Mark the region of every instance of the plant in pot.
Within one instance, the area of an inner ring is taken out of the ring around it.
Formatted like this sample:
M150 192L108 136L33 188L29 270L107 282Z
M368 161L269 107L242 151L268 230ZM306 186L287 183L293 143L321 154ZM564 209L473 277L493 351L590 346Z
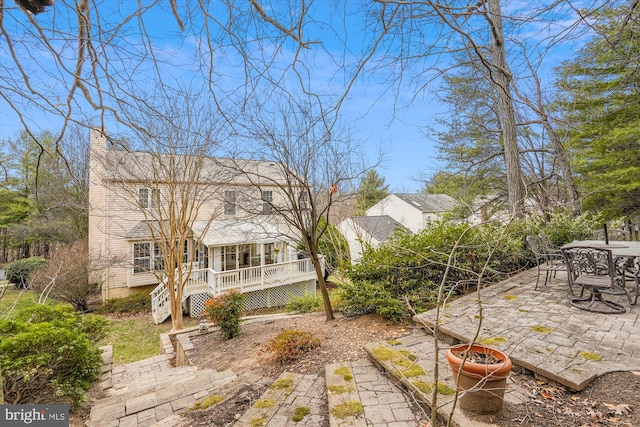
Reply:
M512 362L506 354L494 348L478 344L460 344L451 347L446 351L446 356L453 373L454 380L461 394L459 400L460 408L465 411L483 414L497 413L502 407L507 378L511 370Z

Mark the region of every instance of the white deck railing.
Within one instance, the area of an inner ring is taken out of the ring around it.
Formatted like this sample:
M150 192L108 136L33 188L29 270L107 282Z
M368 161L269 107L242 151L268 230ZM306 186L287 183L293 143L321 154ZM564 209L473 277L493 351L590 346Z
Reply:
M243 293L316 279L316 274L310 259L299 260L248 268L219 272L209 269L195 269L191 271L183 292L183 302L190 296L196 294L207 293L215 297L232 290L236 290ZM152 304L152 315L157 325L170 316L170 308L169 293L165 283L161 283L151 292Z

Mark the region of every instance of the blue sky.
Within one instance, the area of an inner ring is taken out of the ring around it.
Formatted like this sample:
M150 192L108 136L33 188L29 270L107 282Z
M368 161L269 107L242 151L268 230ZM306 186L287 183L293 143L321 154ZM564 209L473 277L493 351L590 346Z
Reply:
M417 82L410 79L397 85L394 93L389 92L386 70L372 68L367 73L367 78L356 81L341 111L343 121L351 127L353 137L364 145L371 162L381 148L386 153L377 170L393 191L412 192L421 190L424 184L415 180L434 174L441 165L436 159L435 141L425 134L427 124L433 126L436 114L442 114L447 109L439 104L434 94L439 90L438 81L428 82L416 98L412 100ZM333 60L343 54L355 62L362 50L371 41L359 36L365 23L356 20L347 28L338 23L332 27L321 26L311 29L308 38L322 40L322 46L302 53L309 66L308 86L315 91L329 95L343 90L347 76ZM164 77L182 81L198 80L190 74L196 70L198 57L194 60L196 49L205 41L198 38L198 33L180 33L167 5L160 3L161 9L152 10L146 21L156 56L168 62L160 67ZM19 51L25 64L35 59L44 64L44 69L34 71L34 79L52 99L64 98L65 87L69 82L60 70L61 62L73 70L72 47L66 47L67 58L55 65L47 56L48 52L43 46L34 45L27 51ZM216 82L223 90L243 83L238 76L241 60L236 51L228 49L216 49L214 63L227 82ZM559 25L541 22L519 31L532 46L543 42L567 25L560 17L554 16ZM36 107L26 104L23 112L33 129L49 130L59 125L60 119ZM0 98L0 141L14 136L22 129L16 114ZM135 21L121 33L122 39L118 49L136 49L138 28ZM29 25L18 10L6 11L5 26L17 32ZM56 10L43 13L35 18L45 27L56 18L58 25L66 19L60 3L56 3ZM130 80L141 87L154 71L148 64L139 65L139 71L130 75ZM275 57L284 70L294 56L291 43L278 46L281 50ZM102 9L105 18L117 21L118 15L125 14L125 3L100 3L101 7L115 7L109 14ZM543 70L559 63L559 58L572 51L560 47L544 60ZM77 96L80 119L96 120L97 115ZM8 65L0 66L0 75L15 73L7 59L7 50L0 44L0 61ZM331 19L331 13L341 16L342 12L328 9L325 2L316 2L315 7L320 8L320 20ZM508 2L509 11L527 10L528 2ZM428 43L439 31L424 31L422 42ZM276 46L264 42L250 54L260 49L276 49ZM296 84L289 74L284 77L283 84ZM446 59L439 57L439 67L446 67ZM358 13L349 7L353 3L345 3L349 13ZM393 42L386 47L393 54ZM377 65L380 58L373 58L372 64ZM51 83L46 80L47 74L51 76Z

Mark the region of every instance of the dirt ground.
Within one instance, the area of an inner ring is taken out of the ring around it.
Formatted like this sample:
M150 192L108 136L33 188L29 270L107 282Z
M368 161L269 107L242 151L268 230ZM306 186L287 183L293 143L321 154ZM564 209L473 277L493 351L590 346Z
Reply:
M248 375L263 379L236 391L233 398L222 404L203 410L190 412L190 425L228 425L247 408L278 375L284 371L319 374L323 375L325 364L367 357L362 345L369 342L392 339L410 333L412 326L391 324L374 315L347 318L337 315L336 321L326 322L324 313L312 313L289 318L256 323L244 324L242 335L224 342L218 333L212 333L195 338L196 355L193 361L197 366L222 370L232 370L238 375ZM628 372L618 372L601 377L580 393L575 393L555 383L536 379L531 375L513 372L510 378L530 391L528 402L518 405L506 404L502 411L496 415L478 418L505 427L528 426L640 426L640 373ZM297 361L284 364L271 362L264 346L281 332L288 329L295 329L309 332L322 341L320 347L310 351Z

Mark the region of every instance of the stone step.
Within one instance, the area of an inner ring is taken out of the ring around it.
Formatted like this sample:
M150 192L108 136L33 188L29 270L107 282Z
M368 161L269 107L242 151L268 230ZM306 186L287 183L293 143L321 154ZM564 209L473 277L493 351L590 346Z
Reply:
M153 385L148 378L141 377L144 382L145 386L127 388L127 391L114 392L111 396L99 400L91 407L90 425L95 427L110 426L149 426L170 416L180 410L191 406L198 400L211 394L218 388L231 381L235 378L235 374L229 371L220 372L208 369L198 370L186 370L179 368L175 368L178 372L169 374L167 380ZM167 372L153 373L149 378L157 378L157 375L167 375Z
M323 410L323 404L325 396L325 383L323 377L316 375L305 375L286 372L279 376L260 397L241 417L233 426L238 427L253 427L257 425L268 427L291 427L318 426L326 423L326 416Z
M448 345L440 344L438 355L438 381L433 380L436 367L435 346L433 337L419 330L415 330L412 334L395 340L378 342L367 344L365 348L372 362L378 366L424 405L430 415L433 391L437 391L438 418L446 420L453 407L455 394L455 385L452 373L445 355ZM493 424L485 423L468 417L456 406L452 420L454 425L458 426L489 427L497 427ZM515 404L522 403L527 390L521 390L516 383L508 381L504 400Z
M411 399L368 359L361 359L356 361L335 363L325 366L329 419L331 427L361 426L400 427L412 427L424 425L427 417L422 415L419 407L413 404Z

